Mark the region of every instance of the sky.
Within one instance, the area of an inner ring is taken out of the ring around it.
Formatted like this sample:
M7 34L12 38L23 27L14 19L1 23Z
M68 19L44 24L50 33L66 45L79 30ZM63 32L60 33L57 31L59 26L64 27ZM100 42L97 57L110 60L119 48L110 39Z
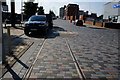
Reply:
M99 16L103 14L104 10L104 4L108 2L113 1L113 0L89 0L89 3L88 0L83 0L85 1L81 0L34 0L36 1L32 0L30 0L38 3L39 3L38 6L43 6L45 13L49 13L49 10L53 10L56 15L59 15L59 8L65 6L63 5L68 5L69 3L73 4L71 3L76 4L80 5L79 6L80 11L81 10L88 11L92 13L97 13L98 15ZM15 0L15 12L17 13L21 13L21 1L24 2L22 1L26 1L28 0ZM11 10L10 7L10 1L12 0L6 0L9 7L9 12ZM114 0L116 1L117 1L119 0Z

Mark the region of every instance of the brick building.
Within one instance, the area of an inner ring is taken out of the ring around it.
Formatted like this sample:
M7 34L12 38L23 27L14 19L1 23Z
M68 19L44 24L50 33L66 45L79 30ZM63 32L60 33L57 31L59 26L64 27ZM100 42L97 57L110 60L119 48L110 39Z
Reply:
M79 5L75 4L69 4L66 6L64 6L64 17L66 17L66 19L70 19L71 15L73 18L73 19L78 18L79 9Z

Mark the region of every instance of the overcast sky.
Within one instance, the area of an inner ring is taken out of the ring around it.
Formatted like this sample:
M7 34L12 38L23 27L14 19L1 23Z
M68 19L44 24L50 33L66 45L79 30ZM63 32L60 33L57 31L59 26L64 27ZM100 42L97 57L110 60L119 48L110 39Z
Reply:
M80 10L89 11L93 13L97 13L98 15L98 16L102 14L103 14L104 8L103 8L105 3L112 1L114 0L89 0L89 3L88 0L83 0L85 1L81 0L36 0L33 2L38 2L39 4L39 6L43 6L43 7L45 11L46 14L47 12L48 14L49 10L53 10L57 16L58 14L59 16L59 8L65 6L63 5L68 5L70 3L74 3L79 5L79 8ZM16 13L21 13L21 1L26 1L24 0L15 0L15 7ZM10 0L7 0L7 4L9 5L9 12L10 10ZM32 1L34 0L30 0Z

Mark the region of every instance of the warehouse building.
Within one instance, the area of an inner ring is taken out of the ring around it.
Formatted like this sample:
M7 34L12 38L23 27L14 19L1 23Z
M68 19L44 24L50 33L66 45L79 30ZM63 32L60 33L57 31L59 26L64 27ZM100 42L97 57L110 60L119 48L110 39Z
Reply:
M108 19L109 22L115 22L120 23L119 19L120 21L120 1L118 2L109 2L104 5L104 14L103 19Z
M60 13L60 18L63 18L64 16L64 7L61 7L60 10L59 15Z
M66 18L68 20L72 17L74 18L72 19L78 18L79 9L79 5L75 4L69 4L66 6L64 6L63 10L64 8L63 14L65 19Z

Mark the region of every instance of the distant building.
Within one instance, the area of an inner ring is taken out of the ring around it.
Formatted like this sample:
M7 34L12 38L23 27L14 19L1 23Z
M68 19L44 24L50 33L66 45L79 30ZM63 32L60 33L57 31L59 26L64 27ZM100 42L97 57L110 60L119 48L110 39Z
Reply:
M90 17L96 19L97 17L97 13L91 13Z
M88 15L88 11L85 12L84 10L79 10L79 15Z
M2 6L6 6L6 1L4 1L3 3L2 1Z
M79 10L79 15L84 15L85 13L83 10Z
M6 4L6 0L5 0L3 1L2 2L2 11L8 11L8 5Z
M69 4L65 7L64 8L64 16L71 17L69 16L78 17L79 9L79 5L75 4Z
M60 18L63 18L64 16L64 7L61 7L59 12Z
M104 10L103 19L107 19L111 22L117 22L118 18L120 15L120 2L109 2L104 5Z
M26 0L26 2L34 2L36 0Z

